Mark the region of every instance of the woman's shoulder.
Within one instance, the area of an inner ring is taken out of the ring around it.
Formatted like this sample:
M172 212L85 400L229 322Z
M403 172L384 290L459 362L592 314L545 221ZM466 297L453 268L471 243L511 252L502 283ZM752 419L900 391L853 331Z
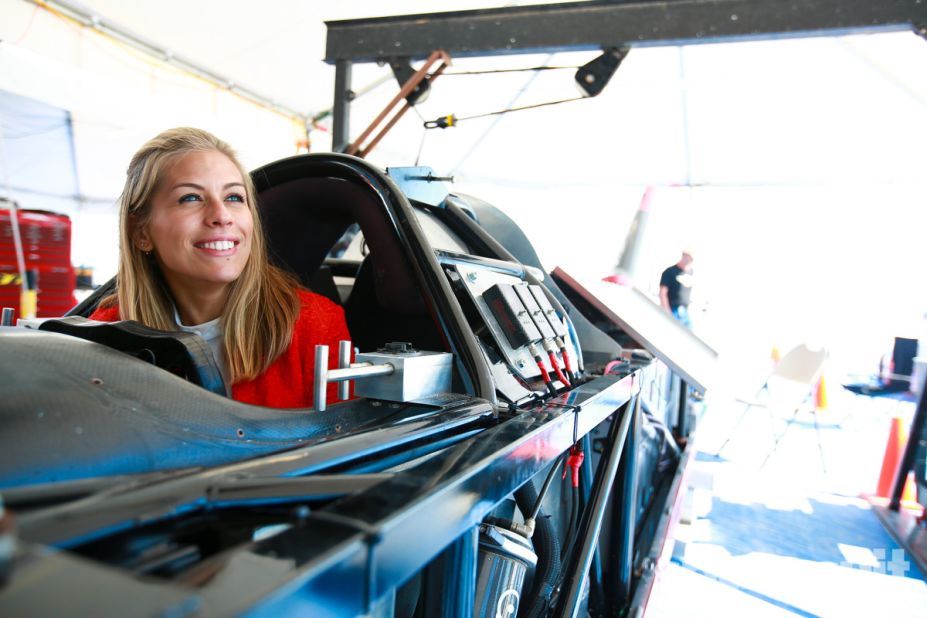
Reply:
M119 307L117 303L113 303L106 305L101 304L93 311L89 317L92 320L108 322L120 320Z
M296 289L300 305L300 314L316 311L334 311L340 313L344 313L341 307L326 297L301 287Z
M321 295L302 287L298 287L296 290L296 294L299 298L300 308L307 305L312 306L333 305L337 307L331 300Z
M300 305L296 324L298 329L327 330L334 328L340 329L345 323L344 311L340 305L323 296L302 288L297 288L297 294Z

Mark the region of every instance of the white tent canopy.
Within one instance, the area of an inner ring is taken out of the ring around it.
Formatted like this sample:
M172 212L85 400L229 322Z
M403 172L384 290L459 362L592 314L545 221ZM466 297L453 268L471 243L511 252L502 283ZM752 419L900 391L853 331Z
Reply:
M594 99L461 123L457 128L424 132L421 121L452 113L464 116L575 95L572 70L440 78L417 115L410 112L369 158L380 166L422 163L457 178L456 188L500 206L525 228L547 266L560 265L580 275L598 278L611 272L645 187L654 186L651 221L642 251L638 285L652 292L661 271L684 243L699 245L699 295L711 304L702 326L734 338L738 330L764 334L775 341L811 333L823 339L849 341L870 351L885 335L911 333L927 307L927 290L911 282L916 247L923 237L927 128L927 44L911 32L633 49L604 92ZM298 151L306 135L300 121L257 105L25 0L5 0L0 6L0 90L67 110L72 120L79 196L72 196L75 229L74 262L96 266L99 279L115 272L114 201L130 154L146 139L168 126L196 125L213 131L237 147L251 168ZM482 7L488 2L340 2L336 3L220 1L138 3L92 0L84 5L97 14L309 117L331 106L334 70L324 62L325 20ZM354 88L389 78L352 105L352 129L355 136L397 91L388 68L370 64L354 69ZM593 58L592 52L455 60L453 70L581 64ZM877 315L887 326L862 335L854 328L867 315ZM324 125L309 134L313 151L331 148Z

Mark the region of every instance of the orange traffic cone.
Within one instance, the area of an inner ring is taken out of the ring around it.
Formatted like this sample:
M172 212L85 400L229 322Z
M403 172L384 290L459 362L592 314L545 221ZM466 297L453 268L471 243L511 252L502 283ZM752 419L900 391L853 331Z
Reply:
M817 411L825 410L828 406L826 383L823 374L820 378L815 391L815 407Z
M901 417L896 416L892 418L891 426L879 479L876 495L883 498L889 498L891 493L894 481L908 438L907 430ZM902 502L916 502L914 487L910 474L906 481L902 496Z

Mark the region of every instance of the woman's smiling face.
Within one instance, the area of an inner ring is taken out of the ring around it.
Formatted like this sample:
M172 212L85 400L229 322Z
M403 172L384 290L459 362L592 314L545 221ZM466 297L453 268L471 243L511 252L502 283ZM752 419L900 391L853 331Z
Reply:
M175 297L189 292L196 293L224 291L240 276L250 256L253 227L253 219L241 173L230 159L218 151L190 151L167 163L152 197L148 221L135 232L135 244L140 250L153 253L170 288Z

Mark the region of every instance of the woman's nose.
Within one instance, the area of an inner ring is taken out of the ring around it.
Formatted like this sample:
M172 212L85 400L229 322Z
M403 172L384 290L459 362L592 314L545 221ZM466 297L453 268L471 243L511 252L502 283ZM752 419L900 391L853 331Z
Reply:
M231 214L222 199L217 197L215 198L209 197L207 203L206 216L207 224L224 226L232 224L232 219Z

